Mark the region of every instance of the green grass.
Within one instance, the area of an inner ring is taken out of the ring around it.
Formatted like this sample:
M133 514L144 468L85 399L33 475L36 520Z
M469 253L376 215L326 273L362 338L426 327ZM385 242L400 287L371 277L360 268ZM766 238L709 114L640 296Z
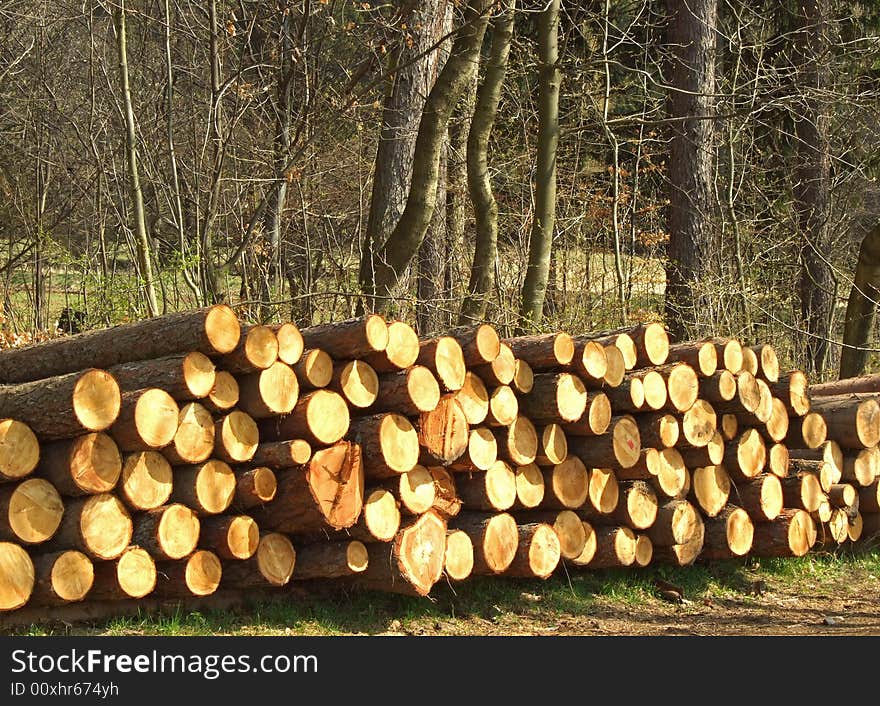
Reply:
M430 600L327 585L306 589L296 585L277 599L224 610L174 610L161 614L118 618L85 626L38 625L16 630L12 634L37 635L76 633L117 635L140 634L158 635L263 634L298 635L375 634L391 631L416 634L453 633L480 633L487 621L515 631L523 621L540 627L568 617L582 618L610 610L637 615L640 609L662 605L656 581L676 586L688 604L731 599L745 604L761 600L760 593L778 591L806 595L824 591L842 593L863 589L880 578L880 551L865 553L818 554L798 559L754 559L720 562L683 568L662 566L641 570L615 570L569 573L562 571L545 581L477 577L461 585L437 584Z

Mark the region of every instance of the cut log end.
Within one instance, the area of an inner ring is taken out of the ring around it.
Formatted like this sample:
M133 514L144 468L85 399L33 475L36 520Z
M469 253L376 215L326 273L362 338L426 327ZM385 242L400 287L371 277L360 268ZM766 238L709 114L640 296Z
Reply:
M610 402L608 396L603 393L598 393L590 398L587 404L586 415L587 426L594 435L604 434L610 426L612 415L612 407Z
M30 557L24 549L16 544L5 542L0 542L0 611L10 611L21 607L27 603L30 598L34 588L35 578L34 566Z
M162 455L153 450L131 454L125 457L120 477L120 493L127 504L137 510L149 510L164 505L172 493L173 476L171 466Z
M682 363L671 366L666 382L669 402L675 410L683 412L689 409L697 401L699 389L697 374L690 365Z
M634 557L634 566L641 568L648 566L651 562L653 558L653 544L647 535L641 534L636 537Z
M48 577L38 577L42 580L46 580L47 586L58 600L68 602L74 602L79 601L86 597L93 585L94 579L94 566L91 560L83 553L73 550L68 550L53 556Z
M121 393L118 385L112 375L103 370L94 369L85 372L79 376L73 391L73 411L78 421L85 430L92 431L102 431L109 428L116 420L121 408Z
M528 394L533 389L534 381L534 374L530 365L524 360L516 359L514 367L514 375L511 383L518 393Z
M398 491L401 504L410 514L419 515L429 510L435 502L436 494L433 477L427 469L418 465L400 477L398 485Z
M582 344L579 344L580 351L579 358L579 367L590 379L599 381L603 380L608 371L608 362L604 347L596 341L586 341Z
M471 575L474 565L474 549L473 544L468 534L460 530L448 530L444 558L444 572L452 581L463 581Z
M487 523L480 548L483 560L490 571L494 573L501 573L509 567L514 558L518 544L518 532L515 520L507 512L493 516Z
M260 540L255 557L258 569L260 573L267 583L274 586L284 586L289 582L294 572L296 556L295 550L289 539L281 533L266 533Z
M235 410L217 422L215 430L215 451L219 457L233 463L243 463L249 461L255 454L259 441L259 431L254 419L249 415L239 410Z
M638 427L634 418L626 416L618 420L612 431L614 456L622 468L629 468L636 464L640 456L641 446Z
M503 385L495 388L490 395L488 417L491 421L490 423L495 425L508 426L514 422L519 412L519 407L517 398L513 390L510 386Z
M515 468L515 492L516 500L521 508L530 509L538 507L544 499L545 490L543 473L535 463Z
M176 503L168 506L162 513L157 530L157 541L168 558L173 559L180 559L190 554L195 548L197 544L200 530L200 523L195 513L189 508L181 504Z
M211 307L204 319L204 327L205 335L212 349L219 354L231 353L238 345L241 333L241 328L237 317L231 308L222 304Z
M393 321L387 326L388 339L384 354L387 361L390 366L397 369L405 369L411 367L417 359L419 351L419 339L414 329L407 323L400 321Z
M107 589L120 594L125 597L137 599L142 598L153 592L156 586L158 576L155 561L145 549L138 547L128 547L112 566L113 579L116 585Z
M0 492L0 505L6 513L0 520L0 529L11 538L24 544L38 544L46 541L52 537L58 529L64 512L64 506L61 498L54 486L43 478L29 478L10 488L3 488Z
M619 497L619 488L614 471L610 469L593 468L589 475L589 498L595 510L602 514L609 514L617 508Z
M183 382L192 398L199 399L207 397L215 385L216 371L214 363L204 354L197 351L193 351L184 356L182 363Z
M723 466L714 465L705 467L696 468L693 472L691 485L694 499L708 517L713 517L719 514L727 504L731 491L731 485L729 476Z
M574 510L582 507L590 496L591 491L600 495L603 486L600 481L595 488L591 488L591 475L582 461L576 456L569 456L566 460L555 466L549 472L549 478L545 478L545 495L552 497L562 508Z
M281 360L273 362L267 369L243 377L240 383L240 407L253 417L260 418L288 414L294 409L299 396L299 383L294 370Z
M447 529L446 524L436 513L429 511L400 533L396 541L396 557L399 571L419 595L427 595L433 586L441 577L444 567Z
M26 424L12 419L2 419L0 423L0 479L15 480L27 476L36 468L40 458L40 447L36 436Z
M424 365L432 369L443 388L448 391L453 392L460 390L463 385L467 370L465 365L463 353L460 345L454 338L445 336L432 341L422 342L423 351L418 360ZM425 355L425 350L430 350L430 354Z
M400 513L394 496L390 491L383 489L377 489L370 493L364 503L364 522L369 533L377 540L383 542L389 542L393 540L399 529L401 520Z
M699 399L684 415L681 425L681 431L686 441L694 447L703 447L709 444L717 429L717 419L714 409L707 401Z
M583 522L577 514L570 510L562 510L556 514L552 526L557 536L559 542L561 557L570 560L576 559L583 553L587 540L587 534Z
M220 560L213 552L206 550L198 550L186 559L184 579L187 590L194 596L206 596L215 593L219 587L222 575L222 568Z
M216 372L214 385L207 397L207 402L217 411L223 411L232 409L238 403L240 394L239 386L233 375L226 371L218 371Z
M568 455L568 448L567 439L564 431L560 425L553 423L544 427L541 434L541 462L554 465L563 462Z
M79 534L85 546L94 557L101 559L114 559L120 556L131 541L133 527L131 518L119 499L108 493L89 497L84 503L79 518Z
M606 372L604 376L604 383L611 388L615 388L621 385L624 379L627 369L626 360L624 354L617 345L604 346L606 358Z
M544 579L548 578L556 568L561 558L560 542L552 526L544 523L533 525L526 525L518 527L519 541L515 558L507 571L509 575L532 577Z
M164 452L174 463L193 464L202 462L208 459L213 451L215 440L215 426L213 418L209 411L200 403L193 402L185 405L181 408L178 417L178 426L170 445Z
M304 389L318 389L326 387L331 381L333 374L333 361L329 354L321 349L312 349L304 354L294 368L296 374Z
M278 346L278 356L281 361L290 366L295 365L301 358L304 348L303 338L299 329L295 324L289 322L280 325L271 327L276 335Z
M334 444L345 436L350 424L350 418L348 406L341 396L331 391L319 390L312 393L305 410L305 425L315 440L324 445Z
M338 390L353 407L363 409L370 407L375 401L378 395L379 387L378 377L374 369L365 362L358 360L353 360L342 366L339 372Z

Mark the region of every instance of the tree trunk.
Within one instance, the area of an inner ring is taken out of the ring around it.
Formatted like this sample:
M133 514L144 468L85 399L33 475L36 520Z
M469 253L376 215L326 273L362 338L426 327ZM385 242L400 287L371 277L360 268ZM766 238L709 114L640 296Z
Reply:
M714 156L713 139L714 123L710 118L714 109L717 0L694 0L686 4L668 0L667 5L671 17L668 40L674 53L669 104L670 119L675 120L669 154L669 174L670 204L668 214L669 240L667 250L666 319L676 340L685 340L697 331L700 316L710 302L706 287L711 279L707 270L719 245L710 221L713 198Z
M858 377L864 373L868 355L868 343L875 316L876 305L880 298L880 224L866 234L861 244L852 287L850 293L845 317L844 332L839 375L840 379Z
M521 317L521 329L536 328L541 321L549 274L551 246L554 232L556 203L556 160L559 135L559 98L561 75L559 66L558 39L560 0L551 0L539 16L538 24L539 62L539 113L535 197L527 272L522 288Z

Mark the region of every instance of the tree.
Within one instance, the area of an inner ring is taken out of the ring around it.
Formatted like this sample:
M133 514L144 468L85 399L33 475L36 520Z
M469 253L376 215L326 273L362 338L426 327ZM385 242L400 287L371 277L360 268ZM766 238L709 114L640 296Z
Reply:
M668 37L673 59L669 104L672 137L669 149L669 195L665 306L667 323L673 336L681 339L697 334L700 324L699 315L710 298L712 256L719 244L710 221L713 201L714 155L714 123L712 119L714 106L717 0L667 0L669 19Z
M555 220L556 200L556 160L559 137L559 98L561 74L559 67L558 38L560 0L551 0L539 17L538 27L539 39L539 113L534 208L526 276L523 284L520 314L520 330L536 327L541 321L550 267L550 259Z

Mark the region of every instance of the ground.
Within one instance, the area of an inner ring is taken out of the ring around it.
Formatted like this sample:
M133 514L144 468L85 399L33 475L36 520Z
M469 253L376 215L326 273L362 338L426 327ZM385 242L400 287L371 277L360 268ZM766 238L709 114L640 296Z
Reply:
M660 567L647 569L559 574L545 582L481 577L455 586L437 585L430 600L323 585L293 585L279 600L248 605L233 610L175 611L163 615L117 618L99 624L35 626L3 631L9 634L200 635L212 634L267 635L395 634L400 635L635 635L880 634L880 551L818 555L797 559L753 559L682 568Z

